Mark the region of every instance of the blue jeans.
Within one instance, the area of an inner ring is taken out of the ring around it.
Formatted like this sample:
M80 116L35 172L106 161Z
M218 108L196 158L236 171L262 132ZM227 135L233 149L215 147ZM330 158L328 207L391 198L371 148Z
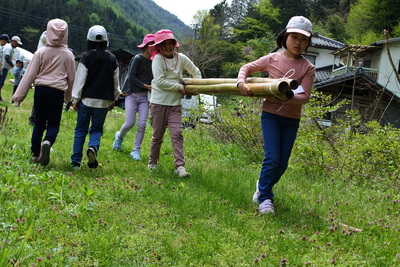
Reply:
M89 133L89 140L88 147L92 146L98 151L100 147L100 140L102 136L104 123L108 112L108 108L94 108L86 106L81 102L79 102L78 107L77 122L74 135L73 153L71 157L71 161L74 162L81 163L83 155L83 148L87 134Z
M36 108L36 112L35 123L32 134L31 143L31 150L34 157L39 157L40 152L41 148L42 139L49 141L52 146L55 142L59 131L60 123L62 115L62 111L64 99L64 92L60 90L49 87L43 86L36 86L34 94L34 105ZM44 131L46 131L45 137L43 138Z
M261 117L261 121L264 144L264 158L262 164L260 175L258 188L260 192L259 199L260 203L267 199L271 199L275 196L272 191L273 186L277 183L287 168L290 156L297 134L298 129L299 127L300 119L296 119L288 118L273 114L263 111Z

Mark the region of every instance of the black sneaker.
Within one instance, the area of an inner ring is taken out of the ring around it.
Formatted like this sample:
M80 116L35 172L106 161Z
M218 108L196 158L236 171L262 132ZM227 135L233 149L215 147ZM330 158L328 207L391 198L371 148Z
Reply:
M51 144L48 140L44 140L41 146L41 153L39 159L40 164L43 166L47 166L49 164L50 158L50 154Z
M96 149L92 146L91 146L87 149L88 163L88 167L91 168L96 168L98 167L97 154Z

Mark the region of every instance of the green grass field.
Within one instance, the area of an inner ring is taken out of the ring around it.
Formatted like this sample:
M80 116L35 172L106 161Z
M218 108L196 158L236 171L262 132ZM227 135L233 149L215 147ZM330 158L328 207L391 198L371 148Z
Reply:
M201 125L195 129L184 129L186 164L187 170L193 175L188 180L173 175L174 170L171 141L166 134L161 153L160 167L157 172L148 172L147 165L152 128L148 126L142 149L142 161L135 161L129 157L133 144L136 127L125 137L122 152L112 150L113 137L124 121L124 111L118 107L108 114L98 158L101 165L96 169L88 169L85 158L81 170L74 170L70 164L76 112L64 111L59 135L51 153L50 165L44 167L30 163L30 140L32 128L28 122L32 101L33 91L29 92L27 99L17 108L10 104L12 85L8 83L1 92L6 102L1 108L8 107L7 119L1 128L0 153L0 266L400 266L400 252L399 187L382 184L375 180L360 183L334 177L299 166L293 162L275 189L276 214L264 216L257 213L257 206L251 202L261 163L249 163L239 145L220 144L203 129L211 126Z

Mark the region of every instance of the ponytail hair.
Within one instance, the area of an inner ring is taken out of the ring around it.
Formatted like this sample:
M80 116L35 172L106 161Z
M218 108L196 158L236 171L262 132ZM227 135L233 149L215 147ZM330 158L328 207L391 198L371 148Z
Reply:
M102 61L103 60L107 57L107 49L108 43L107 41L99 42L95 42L88 40L87 41L87 49L88 51L92 50L96 50L97 52L96 60Z

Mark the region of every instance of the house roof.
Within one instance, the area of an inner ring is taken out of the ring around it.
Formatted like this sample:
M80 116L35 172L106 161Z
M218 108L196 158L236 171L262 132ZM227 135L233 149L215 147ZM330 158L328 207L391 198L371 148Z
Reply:
M116 50L111 51L111 53L113 53L119 62L120 64L129 65L130 59L136 55L126 50L120 49Z
M385 44L387 42L384 40L379 40L381 41L377 41L369 45L372 46L377 46ZM398 38L392 38L388 40L389 43L393 42L397 42L400 41L400 37L396 37Z
M329 65L327 66L321 67L316 69L315 76L315 82L318 83L324 81L325 81L331 78L332 74L333 65Z
M333 50L339 49L345 46L345 44L326 37L321 35L320 35L316 32L317 33L313 33L311 45L310 46L317 48L321 48Z
M346 54L351 53L353 56L358 57L362 57L375 51L381 49L381 47L380 46L366 45L347 45L331 53L334 55Z
M353 81L355 79L359 82L366 82L376 88L380 90L384 89L384 91L387 95L394 96L397 101L400 101L400 97L395 94L377 82L372 79L367 75L364 72L363 68L358 68L357 70L341 75L336 76L332 78L331 75L332 65L316 69L316 81L313 86L317 89L321 89L325 87L345 82Z
M331 53L334 55L338 55L346 53L350 53L354 55L356 57L362 57L366 55L382 48L382 47L386 42L385 40L381 40L370 44L371 45L354 45L352 44L346 45L337 50ZM398 38L392 38L387 41L390 43L394 42L398 42L400 41L400 37L396 37Z
M359 77L363 79L372 83L375 83L378 87L383 88L383 86L369 78L368 76L363 73L365 72L361 69L363 68L359 68L355 71L348 72L342 75L335 76L335 77L324 80L319 81L321 82L316 82L314 85L317 89L320 88L331 85L350 80L352 80L356 77ZM326 70L322 70L321 73L322 73Z

